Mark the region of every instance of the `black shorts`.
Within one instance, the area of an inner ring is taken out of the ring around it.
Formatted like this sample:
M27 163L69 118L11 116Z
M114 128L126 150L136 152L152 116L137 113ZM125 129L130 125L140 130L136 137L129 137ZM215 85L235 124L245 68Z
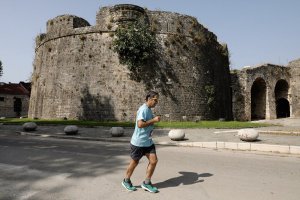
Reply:
M141 159L144 155L152 153L150 154L156 154L156 149L154 144L150 145L152 146L146 147L141 147L135 146L131 144L130 143L131 150L130 155L132 159L137 161Z

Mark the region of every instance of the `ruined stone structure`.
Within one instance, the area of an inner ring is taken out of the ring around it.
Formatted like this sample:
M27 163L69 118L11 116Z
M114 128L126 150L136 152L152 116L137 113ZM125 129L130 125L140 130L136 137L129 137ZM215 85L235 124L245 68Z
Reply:
M28 117L47 118L89 119L100 120L118 120L127 121L134 120L137 108L144 100L145 93L150 89L160 92L160 102L154 112L161 115L164 120L183 120L232 118L231 111L230 76L227 46L219 44L215 35L204 27L193 17L176 13L157 11L150 11L134 5L123 4L110 7L102 7L96 15L96 25L92 26L84 19L71 15L63 15L47 21L47 32L36 37L36 52L32 82L32 90ZM115 37L114 33L120 24L141 19L148 25L155 34L158 46L157 53L157 59L152 61L157 67L151 67L148 76L141 74L142 81L138 82L131 79L127 66L120 64L118 54L114 52L112 43Z
M234 70L231 75L232 87L232 101L233 115L235 120L248 120L269 119L273 119L287 117L300 117L300 104L299 99L300 89L300 59L291 62L286 66L282 66L267 64L254 67L247 67L240 70Z

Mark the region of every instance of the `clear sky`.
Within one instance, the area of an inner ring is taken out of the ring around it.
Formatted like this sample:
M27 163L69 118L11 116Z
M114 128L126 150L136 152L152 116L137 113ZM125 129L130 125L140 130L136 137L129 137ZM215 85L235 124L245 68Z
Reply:
M245 66L251 66L268 63L284 65L293 60L300 58L300 0L139 0L39 0L0 0L0 59L3 65L3 75L0 79L0 82L11 82L16 83L29 80L33 69L32 65L34 57L35 38L37 35L46 31L46 22L50 19L63 14L71 14L86 19L91 25L95 25L97 11L103 6L110 6L121 3L129 3L138 5L153 10L157 10L175 12L196 17L201 24L217 35L219 42L227 43L230 53L231 69L239 69Z

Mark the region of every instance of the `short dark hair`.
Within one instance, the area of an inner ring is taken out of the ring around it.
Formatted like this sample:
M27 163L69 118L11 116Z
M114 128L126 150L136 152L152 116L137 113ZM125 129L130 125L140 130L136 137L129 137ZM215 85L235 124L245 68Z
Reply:
M157 92L153 91L149 91L146 96L145 100L147 101L152 98L156 96L160 96L159 95Z

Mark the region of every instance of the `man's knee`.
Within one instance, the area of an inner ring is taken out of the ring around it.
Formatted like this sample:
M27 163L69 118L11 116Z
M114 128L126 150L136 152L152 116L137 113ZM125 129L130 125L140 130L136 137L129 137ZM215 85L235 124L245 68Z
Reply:
M155 165L159 162L158 161L157 157L152 157L154 158L149 159L149 163L153 165Z
M139 160L131 159L130 165L135 166L137 166L139 164Z
M158 159L156 159L153 161L153 165L154 163L155 165L158 163Z

